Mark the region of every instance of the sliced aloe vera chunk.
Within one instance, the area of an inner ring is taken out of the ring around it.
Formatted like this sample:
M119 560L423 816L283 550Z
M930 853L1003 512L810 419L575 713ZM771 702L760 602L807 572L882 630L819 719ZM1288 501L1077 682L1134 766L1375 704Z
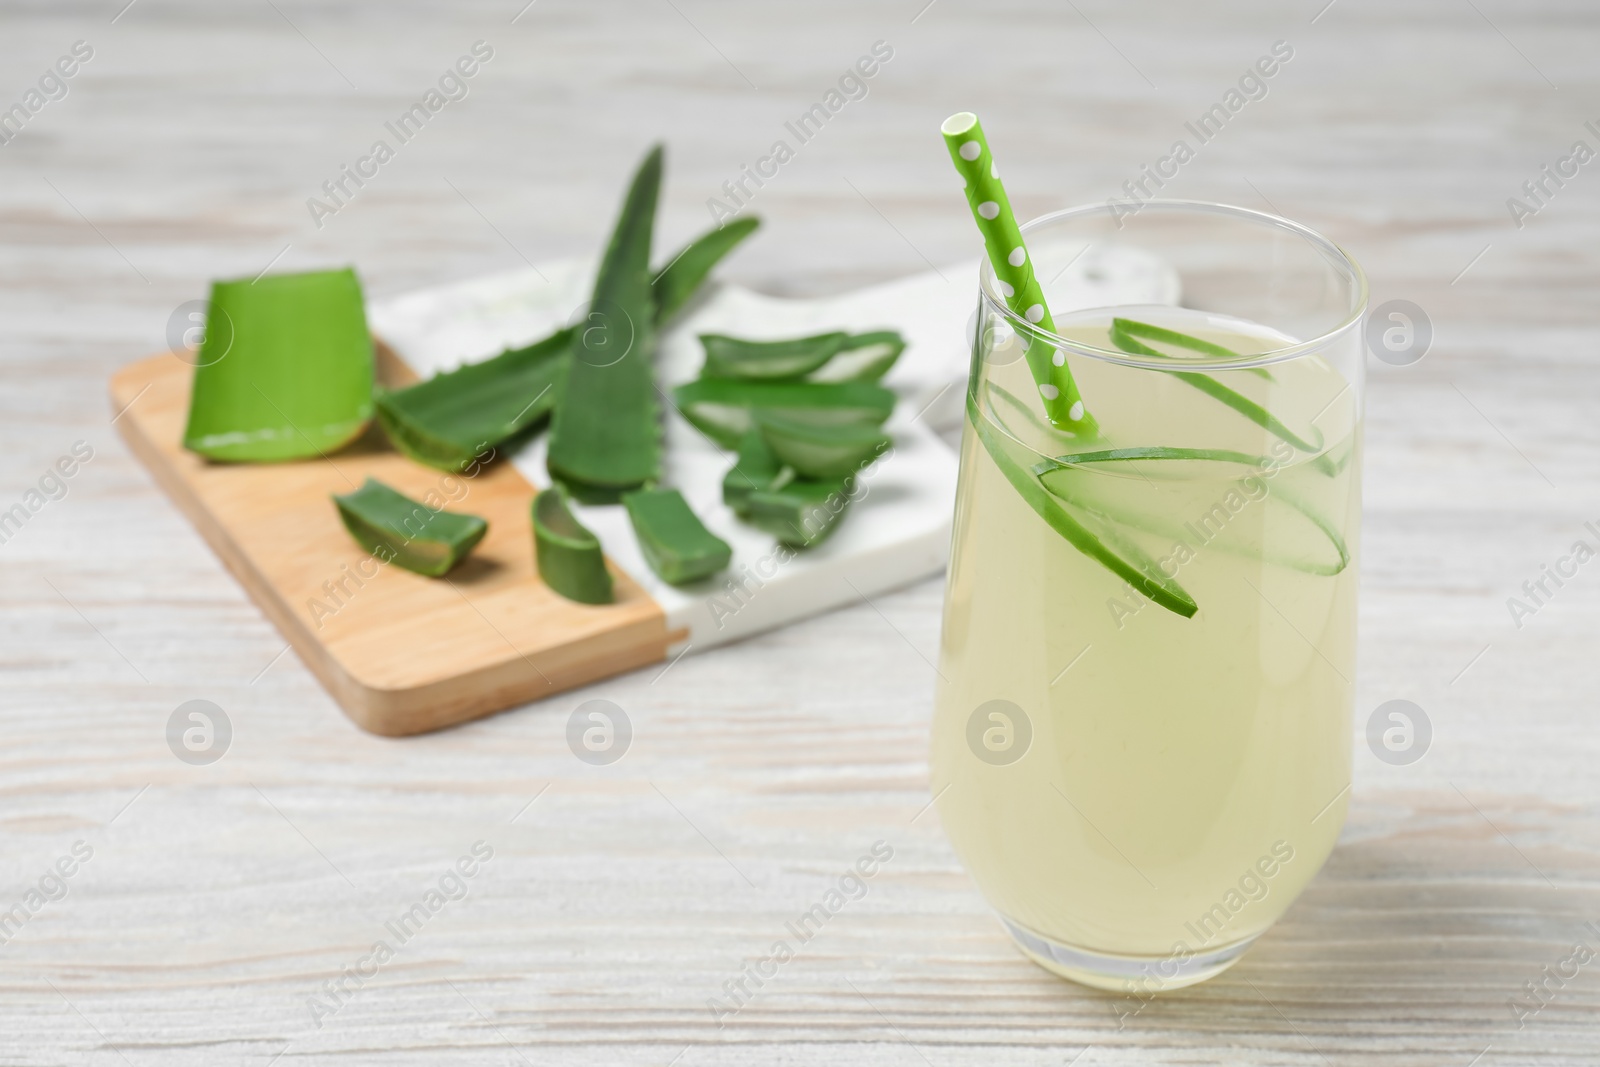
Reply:
M1208 375L1196 372L1171 371L1174 377L1210 396L1231 408L1259 426L1303 452L1316 453L1319 446L1299 437L1277 418L1259 404ZM1126 352L1164 358L1164 354L1136 339L1127 328L1129 324L1147 331L1159 328L1118 318L1113 320L1110 336L1114 344ZM1188 337L1192 341L1212 347L1210 343ZM1168 335L1175 332L1162 330ZM1187 339L1188 335L1175 334Z
M841 478L856 472L885 452L891 445L890 438L872 424L850 423L818 426L757 409L755 413L756 427L778 458L804 478L825 480Z
M848 334L837 331L785 340L752 341L719 334L699 334L705 354L704 375L709 376L755 380L772 379L790 379L804 376L831 360L849 338Z
M563 490L557 486L538 493L531 506L532 523L537 569L546 585L568 599L587 604L607 604L614 600L613 579L607 568L599 540L572 515Z
M724 503L737 514L743 516L750 493L778 488L781 482L793 477L793 468L785 468L760 431L752 428L739 443L738 459L723 478L722 491Z
M663 170L662 147L652 148L634 176L598 274L586 321L575 328L571 364L559 388L546 459L551 474L588 500L610 500L659 477L661 440L652 363L655 344L655 301L651 291L650 251L652 230Z
M317 457L335 451L361 435L372 417L373 348L365 317L361 288L353 269L270 275L251 280L213 282L204 341L199 350L183 445L211 460L269 462Z
M1153 602L1188 619L1199 610L1194 600L1176 581L1166 576L1149 556L1119 537L1111 526L1048 492L1032 470L1026 450L996 430L978 411L970 392L968 396L969 421L991 458L1021 498L1068 543L1127 582Z
M732 379L702 378L675 388L674 399L685 418L724 447L733 448L754 425L753 410L819 426L854 423L877 425L888 419L897 397L890 389L864 382L815 383L807 382L751 382Z
M670 584L679 585L705 578L725 568L731 559L732 548L705 527L678 490L655 488L626 493L622 498L647 563L657 575Z
M1349 564L1349 551L1338 529L1276 480L1269 458L1222 450L1153 446L1065 455L1035 464L1031 469L1047 491L1062 500L1117 524L1180 541L1196 550L1211 546L1231 554L1256 557L1307 573L1325 576L1337 575ZM1192 514L1174 514L1171 505L1148 494L1120 495L1109 503L1098 493L1100 476L1084 468L1136 460L1159 460L1188 469L1212 470L1212 480L1219 483L1219 498ZM1258 504L1277 508L1263 520L1235 522L1235 516ZM1220 490L1228 475L1215 476L1218 467L1244 469L1226 493ZM1246 484L1245 479L1254 477L1255 485Z
M843 381L877 382L892 368L907 346L903 336L896 331L889 330L852 334L833 357L809 376L809 380L820 382Z
M759 218L747 216L709 231L693 241L676 255L653 279L652 288L658 323L667 320L687 303L709 274L710 270L736 246L760 226Z
M792 547L811 548L827 539L837 527L852 498L852 478L827 481L793 479L749 494L745 501L744 520Z
M435 509L411 499L383 483L369 477L357 491L333 497L345 527L363 549L379 559L429 577L438 577L447 573L482 540L489 524L478 516Z
M488 360L462 366L401 390L377 392L376 403L379 419L391 441L405 454L421 463L447 471L463 471L489 447L494 446L536 425L554 408L556 388L570 360L573 332L569 327L522 348L508 350Z

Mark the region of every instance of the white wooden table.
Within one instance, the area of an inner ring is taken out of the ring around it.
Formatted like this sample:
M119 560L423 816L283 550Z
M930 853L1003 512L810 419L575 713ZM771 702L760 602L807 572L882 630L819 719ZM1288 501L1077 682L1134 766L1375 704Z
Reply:
M79 39L94 53L0 154L0 511L12 506L80 439L94 456L1 547L0 910L50 890L0 948L0 1063L1076 1064L1581 1064L1600 1058L1600 961L1563 981L1521 1028L1509 1004L1600 922L1599 564L1588 564L1518 629L1505 603L1600 518L1599 174L1591 163L1517 229L1504 201L1566 152L1600 109L1594 53L1600 16L1582 2L1025 4L614 2L488 0L442 5L89 1L10 4L0 17L0 107L9 106ZM1437 333L1427 359L1372 372L1358 726L1385 699L1416 700L1433 720L1432 749L1410 767L1381 764L1358 735L1351 817L1341 845L1306 894L1238 967L1215 981L1141 1006L1055 980L1015 953L945 843L929 801L925 757L941 584L935 581L732 647L421 740L366 737L346 720L116 439L102 384L116 366L162 347L169 313L216 277L353 261L377 296L596 248L627 169L652 138L670 143L663 243L703 228L713 197L880 39L894 57L753 199L768 227L726 270L746 284L780 293L830 293L971 255L973 240L935 126L951 110L981 111L1023 215L1115 194L1281 38L1295 56L1165 190L1273 208L1327 230L1367 266L1377 302L1403 297L1424 307ZM305 203L480 38L495 54L450 104L319 230ZM878 839L895 851L870 886L720 1027L706 1004ZM573 758L564 731L576 703L598 696L627 709L636 737L622 762L595 768ZM172 709L194 698L226 708L234 737L221 762L195 767L175 759L164 734ZM362 958L480 840L494 856L379 968Z

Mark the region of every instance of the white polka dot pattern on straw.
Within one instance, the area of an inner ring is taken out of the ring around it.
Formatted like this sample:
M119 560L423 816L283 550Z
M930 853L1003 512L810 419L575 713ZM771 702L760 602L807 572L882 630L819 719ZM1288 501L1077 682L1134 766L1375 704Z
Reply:
M941 126L953 163L963 180L970 209L982 235L997 288L1010 312L1048 334L1055 329L1044 295L977 116L969 111L950 116ZM1095 421L1086 411L1063 350L1031 331L1020 330L1028 340L1025 357L1052 425L1091 437L1099 432Z

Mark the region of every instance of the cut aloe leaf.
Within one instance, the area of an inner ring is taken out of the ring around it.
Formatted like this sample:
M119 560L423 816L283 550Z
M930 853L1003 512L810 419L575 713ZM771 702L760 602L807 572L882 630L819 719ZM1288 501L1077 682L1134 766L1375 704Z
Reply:
M263 276L257 279L217 282L212 285L205 339L200 346L183 445L211 460L267 462L309 458L331 453L359 437L372 418L373 348L365 317L360 283L351 269Z
M1176 331L1130 319L1115 317L1111 327L1133 337L1142 337L1148 340L1171 345L1219 358L1232 359L1242 358L1239 353L1222 345ZM1257 367L1246 369L1251 373L1269 380L1274 380L1266 368ZM1164 355L1151 349L1157 355Z
M461 471L485 451L535 426L553 410L560 378L570 361L574 330L566 327L541 340L478 363L466 365L404 389L377 392L377 413L390 439L404 453L419 462L445 470ZM651 282L657 324L679 310L702 285L714 265L760 225L756 218L747 218L702 235L680 252Z
M732 548L708 530L676 489L648 489L626 493L622 499L646 561L654 572L666 582L677 585L702 579L726 568L731 558Z
M1162 446L1141 446L1066 454L1035 464L1032 469L1042 479L1049 473L1083 465L1151 460L1209 464L1216 463L1250 466L1261 468L1275 465L1270 458L1236 451Z
M587 604L607 604L614 600L613 579L607 569L599 540L573 516L560 487L553 487L539 493L534 499L531 507L537 569L546 585L568 599Z
M709 376L753 380L799 378L820 367L834 357L849 338L845 332L833 332L786 340L752 341L719 334L701 334L699 338L705 353L704 375Z
M744 520L778 539L781 543L798 548L811 548L827 539L837 527L851 500L853 479L845 478L828 481L790 480L749 494L745 501Z
M1066 455L1034 464L1031 469L1046 490L1061 500L1113 523L1182 542L1197 550L1207 546L1238 555L1256 557L1311 574L1330 576L1342 572L1351 558L1339 530L1273 478L1259 473L1272 463L1265 457L1221 450L1151 447ZM1150 493L1120 494L1108 502L1101 494L1103 477L1085 468L1137 459L1154 459L1184 470L1180 477L1205 477L1218 484L1218 498L1207 507L1192 514L1175 514L1170 504ZM1235 517L1260 504L1274 509L1236 522ZM1254 486L1244 483L1250 477L1257 479Z
M702 378L678 387L673 393L678 407L685 418L722 446L733 449L754 424L752 411L756 409L784 418L819 426L854 423L876 425L885 421L892 411L897 396L889 389L867 382L814 383L806 382L749 382L732 379Z
M700 338L706 355L703 376L769 381L804 379L812 382L877 381L891 368L905 348L904 338L896 331L877 331L853 335L837 331L792 339L755 341L718 334L702 334Z
M1313 464L1318 470L1330 477L1335 477L1343 471L1354 456L1356 439L1352 436L1346 438L1341 444L1317 457Z
M671 317L689 301L708 276L712 268L736 246L760 226L759 218L746 216L712 230L697 238L676 255L652 280L657 322L663 322Z
M573 330L565 328L529 346L506 351L492 359L463 366L401 390L377 392L376 403L379 419L390 439L403 453L423 464L450 471L463 471L486 450L536 425L554 408L556 388L570 360Z
M743 516L750 493L778 488L782 482L793 477L793 469L784 466L758 429L751 429L740 442L737 461L724 477L722 491L724 503L737 514Z
M360 546L382 562L390 562L424 576L438 577L447 573L481 541L488 529L487 521L477 516L440 510L409 498L375 479L368 478L359 490L333 497L344 525Z
M875 382L881 379L896 362L906 347L905 339L896 331L875 331L850 336L833 357L809 376L809 380L821 382L842 381L860 381Z
M1034 406L1027 404L1013 393L994 383L990 383L988 388L992 398L1000 401L1010 410L1011 418L998 420L1003 424L1010 425L1013 419L1024 422L1043 440L1051 441L1064 448L1082 447L1086 440L1079 435L1058 429L1038 414Z
M1122 540L1104 523L1048 492L1031 470L1024 449L996 430L978 411L970 392L968 398L969 419L983 446L1004 476L1026 503L1067 542L1127 582L1153 602L1188 619L1199 610L1194 600L1175 580L1168 578L1148 555Z
M586 321L575 327L571 364L559 389L546 459L551 475L590 499L612 499L659 477L661 441L653 368L656 304L651 289L650 255L651 235L662 176L662 147L653 148L636 172L598 274Z
M1259 426L1303 452L1315 453L1319 446L1299 437L1265 408L1210 376L1196 372L1172 371L1173 376L1228 406ZM1161 358L1165 355L1140 341L1119 325L1130 320L1114 319L1110 335L1113 342L1124 351Z
M857 472L891 448L890 438L873 425L856 423L817 426L757 409L755 413L756 427L781 462L793 468L801 477L823 480L838 479Z
M1126 318L1117 317L1112 320L1112 329L1119 329L1131 336L1169 344L1219 358L1238 358L1240 354L1224 346L1176 331Z

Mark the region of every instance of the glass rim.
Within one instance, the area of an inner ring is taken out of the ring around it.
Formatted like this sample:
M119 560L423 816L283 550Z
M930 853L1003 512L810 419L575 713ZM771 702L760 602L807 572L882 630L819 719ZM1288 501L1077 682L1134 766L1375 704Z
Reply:
M1335 242L1311 227L1272 213L1210 201L1154 198L1139 202L1138 213L1150 210L1222 215L1259 224L1264 223L1302 238L1336 268L1347 273L1355 285L1350 309L1337 325L1310 339L1246 356L1183 358L1185 369L1242 369L1284 362L1319 352L1359 325L1367 310L1369 291L1366 275L1355 259ZM1171 371L1174 363L1170 357L1150 357L1115 349L1105 349L1043 329L1010 309L995 287L997 277L987 256L980 262L979 283L981 301L1023 337L1041 340L1059 349L1089 358L1136 368ZM1066 208L1031 219L1019 227L1024 237L1056 223L1101 214L1115 214L1116 206L1110 203L1093 203Z

